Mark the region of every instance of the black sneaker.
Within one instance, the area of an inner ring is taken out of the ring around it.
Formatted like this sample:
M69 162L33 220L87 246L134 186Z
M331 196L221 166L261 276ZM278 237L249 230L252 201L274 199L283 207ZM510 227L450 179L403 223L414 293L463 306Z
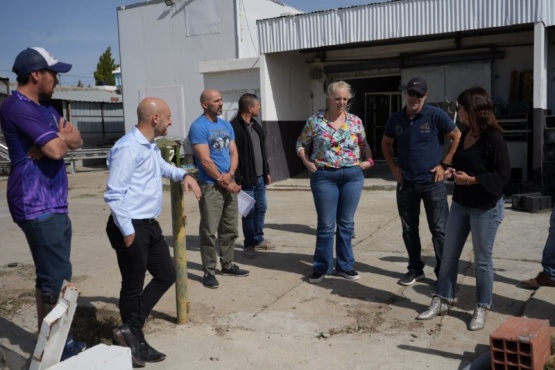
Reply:
M80 353L86 349L86 343L77 341L74 338L70 333L67 338L66 343L64 347L60 361L64 361L71 357L78 355Z
M210 272L205 272L202 281L203 285L208 288L215 289L219 287L219 284L215 276L209 273Z
M340 271L336 271L336 274L346 279L352 281L357 280L359 279L359 275L355 270L351 270L347 272Z
M320 283L324 278L324 274L319 273L317 272L313 272L308 278L309 283L316 284L316 283Z
M424 273L422 271L420 274L416 274L414 270L409 270L398 282L398 284L406 286L409 286L413 284L417 281L424 279L425 277Z
M245 277L249 275L249 271L247 270L240 269L237 265L233 264L230 268L226 268L222 267L221 272L222 275L228 276L232 276Z

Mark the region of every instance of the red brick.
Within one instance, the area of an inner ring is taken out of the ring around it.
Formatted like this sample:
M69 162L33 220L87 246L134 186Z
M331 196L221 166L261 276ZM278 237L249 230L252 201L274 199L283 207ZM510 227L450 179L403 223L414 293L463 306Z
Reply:
M549 320L532 319L523 317L509 317L502 325L495 330L490 336L491 365L494 370L502 369L521 370L536 369L541 370L545 362L550 355L551 345L550 330Z

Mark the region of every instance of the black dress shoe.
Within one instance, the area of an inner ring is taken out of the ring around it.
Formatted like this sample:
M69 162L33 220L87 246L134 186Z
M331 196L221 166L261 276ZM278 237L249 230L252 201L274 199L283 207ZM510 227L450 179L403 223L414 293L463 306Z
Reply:
M141 359L142 359L146 362L158 362L162 361L166 358L165 354L158 351L149 345L146 341L147 340L144 340L139 343L139 347L140 351L139 352Z
M124 324L114 329L113 330L113 336L114 340L122 346L130 348L132 357L132 362L134 367L145 367L145 362L140 356L140 349L139 342L135 335L131 331L128 325Z

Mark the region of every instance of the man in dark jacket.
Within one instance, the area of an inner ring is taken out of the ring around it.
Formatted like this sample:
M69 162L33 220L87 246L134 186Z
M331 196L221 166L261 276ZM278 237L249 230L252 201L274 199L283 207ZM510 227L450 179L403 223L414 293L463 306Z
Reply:
M242 190L255 199L255 204L247 216L242 218L242 226L245 239L244 244L244 255L248 258L256 258L256 250L263 250L276 249L273 245L264 239L264 225L267 206L266 185L271 183L263 128L254 118L260 115L261 104L256 95L245 92L239 99L239 111L236 117L231 121L235 134L235 139L239 156L239 164L235 174L236 182L242 186Z

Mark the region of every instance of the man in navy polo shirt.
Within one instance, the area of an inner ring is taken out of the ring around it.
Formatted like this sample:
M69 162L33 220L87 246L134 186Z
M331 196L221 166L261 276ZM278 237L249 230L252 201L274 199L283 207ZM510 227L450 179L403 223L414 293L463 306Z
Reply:
M422 78L416 77L408 82L405 92L406 106L401 110L393 114L387 121L382 142L382 151L392 173L397 182L397 205L402 224L404 242L409 256L408 271L397 283L408 286L424 278L424 264L421 258L421 247L419 228L420 202L423 202L427 217L436 259L435 274L439 272L444 241L446 223L448 212L447 193L444 181L444 171L450 163L458 145L461 134L456 125L443 110L426 104L427 94L427 83ZM447 153L442 157L445 136L451 140ZM393 142L397 142L398 164L394 161Z
M14 222L23 230L29 245L36 268L36 292L37 314L39 329L46 314L56 305L64 280L70 281L72 274L70 254L72 231L71 222L68 216L68 182L64 160L67 151L80 148L82 144L80 132L69 122L64 119L49 103L58 82L57 73L65 73L71 69L71 64L61 63L41 47L24 49L16 58L12 70L17 76L18 88L5 100L0 109L0 120L2 129L9 151L11 167L7 190L7 197L9 209ZM75 343L70 336L68 342Z

